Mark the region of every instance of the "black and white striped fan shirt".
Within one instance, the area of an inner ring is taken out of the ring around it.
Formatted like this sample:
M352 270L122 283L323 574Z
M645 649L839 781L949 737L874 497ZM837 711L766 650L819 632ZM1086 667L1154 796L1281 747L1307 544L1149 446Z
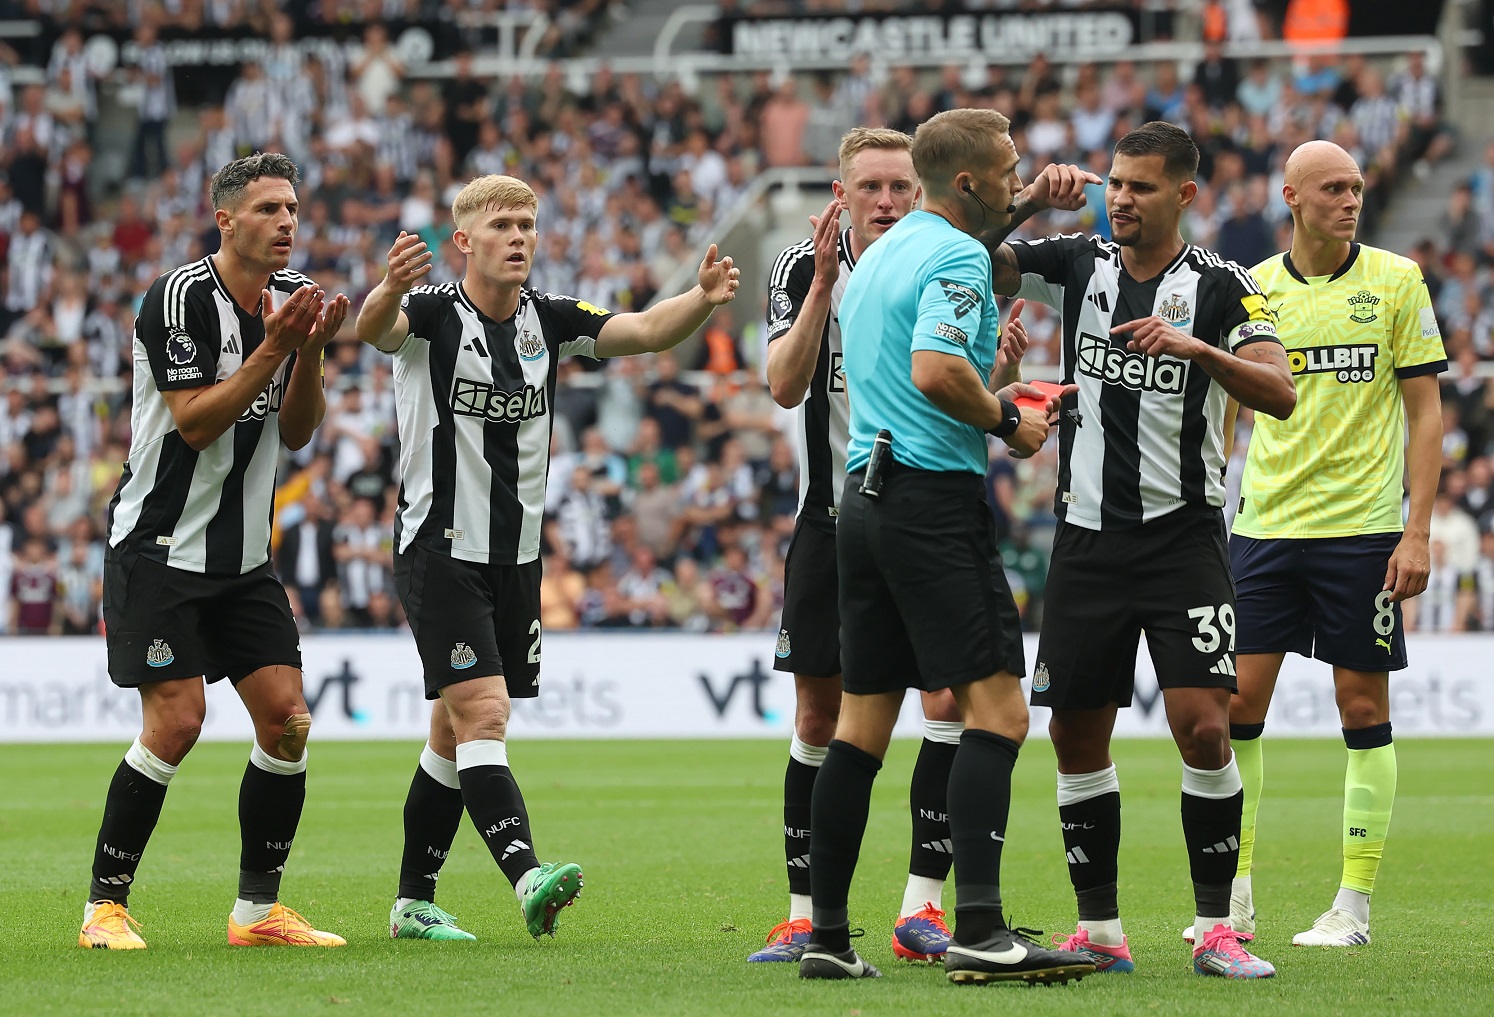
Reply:
M572 355L595 357L596 336L613 313L575 298L522 289L516 315L496 322L477 309L458 283L414 288L401 302L411 333L395 353L394 376L399 435L401 481L394 546L402 554L414 543L464 561L487 564L525 564L538 558L550 453L553 397L559 360Z
M840 271L831 293L830 310L821 339L814 375L798 413L798 446L800 485L799 515L821 527L833 527L845 481L849 412L842 362L843 348L839 317L840 303L856 261L850 249L850 229L841 232L839 244ZM787 333L799 316L815 275L813 239L809 239L784 249L775 261L770 278L767 320L769 344Z
M1059 519L1091 529L1128 529L1183 508L1223 507L1225 501L1223 431L1227 393L1198 365L1166 356L1155 358L1126 350L1129 334L1110 336L1111 326L1154 315L1184 332L1231 351L1257 341L1278 342L1272 311L1248 270L1189 244L1155 278L1139 283L1123 270L1119 245L1096 238L1072 235L1010 243L1023 278L1018 296L1046 303L1061 312L1063 381L1079 385L1077 397L1068 397L1060 424L1060 470L1054 510Z
M109 545L191 572L224 575L243 574L269 561L272 505L280 446L279 412L297 355L287 357L258 398L223 435L205 450L195 451L182 439L161 391L209 386L229 378L265 338L263 319L238 307L208 256L158 278L148 290L135 326L131 447L117 491L109 507ZM310 279L291 270L273 273L268 286L276 307Z

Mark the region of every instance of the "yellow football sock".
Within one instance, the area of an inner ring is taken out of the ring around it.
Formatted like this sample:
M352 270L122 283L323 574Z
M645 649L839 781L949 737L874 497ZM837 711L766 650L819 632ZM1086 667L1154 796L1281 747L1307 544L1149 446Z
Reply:
M1236 878L1250 877L1252 868L1258 810L1263 786L1263 756L1261 735L1265 724L1230 724L1231 743L1243 788L1241 828Z
M1388 832L1397 783L1397 759L1394 745L1390 739L1390 723L1359 731L1344 731L1349 747L1345 783L1342 886L1368 895L1372 893ZM1381 742L1371 747L1359 747L1368 741Z

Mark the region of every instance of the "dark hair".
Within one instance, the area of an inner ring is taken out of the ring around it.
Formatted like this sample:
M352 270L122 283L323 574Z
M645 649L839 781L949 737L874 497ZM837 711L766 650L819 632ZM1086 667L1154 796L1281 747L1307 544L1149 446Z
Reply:
M1199 150L1189 134L1172 124L1160 121L1152 121L1144 124L1127 133L1116 145L1114 154L1130 156L1161 155L1164 161L1164 171L1171 177L1185 181L1194 179L1198 169L1200 157Z
M250 183L262 177L282 178L294 185L301 181L299 170L289 157L280 153L256 153L250 156L238 159L224 166L213 175L210 185L210 193L214 209L229 209L241 202Z

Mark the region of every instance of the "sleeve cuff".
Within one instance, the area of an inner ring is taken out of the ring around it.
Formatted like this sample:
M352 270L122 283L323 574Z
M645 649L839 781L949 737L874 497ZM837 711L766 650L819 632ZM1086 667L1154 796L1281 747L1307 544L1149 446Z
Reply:
M1443 373L1448 370L1448 360L1443 360L1405 367L1396 368L1396 378L1403 380L1411 378Z

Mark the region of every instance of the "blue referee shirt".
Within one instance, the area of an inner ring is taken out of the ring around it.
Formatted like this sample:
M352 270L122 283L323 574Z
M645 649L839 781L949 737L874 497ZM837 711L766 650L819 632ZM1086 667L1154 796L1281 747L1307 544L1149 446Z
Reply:
M876 433L886 427L892 434L892 456L903 465L934 471L966 471L985 475L988 459L986 434L975 426L959 422L929 401L911 381L911 354L924 349L966 358L985 383L993 368L1000 325L991 287L991 262L987 248L937 215L919 210L904 217L864 253L851 274L840 305L844 355L843 363L850 408L847 472L865 468Z

